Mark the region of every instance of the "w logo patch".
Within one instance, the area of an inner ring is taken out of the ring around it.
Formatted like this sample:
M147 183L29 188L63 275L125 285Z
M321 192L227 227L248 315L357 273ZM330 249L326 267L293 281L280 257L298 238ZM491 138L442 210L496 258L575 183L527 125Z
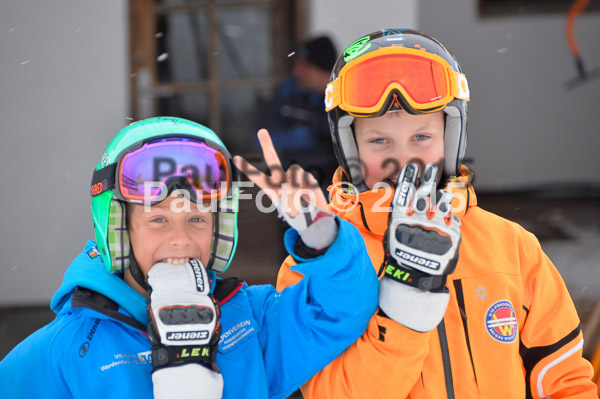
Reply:
M511 302L507 300L501 300L496 302L490 307L486 313L486 327L488 332L493 339L503 343L511 343L515 341L518 333L518 326L516 316Z

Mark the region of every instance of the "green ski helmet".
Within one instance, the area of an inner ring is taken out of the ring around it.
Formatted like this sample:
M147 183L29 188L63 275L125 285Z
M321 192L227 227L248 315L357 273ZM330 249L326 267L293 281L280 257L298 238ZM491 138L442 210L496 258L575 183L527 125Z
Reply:
M336 156L346 176L359 192L368 190L362 174L357 147L353 132L353 122L355 118L378 117L390 111L402 110L412 114L423 114L443 110L445 114L444 161L444 174L455 175L465 154L466 145L467 103L470 95L467 81L454 55L438 40L422 32L409 29L382 29L361 37L346 48L335 64L327 87L325 104Z
M222 154L228 173L228 190L216 203L216 210L213 214L213 230L210 257L206 268L221 273L226 271L233 257L237 244L237 233L238 188L234 184L235 170L231 161L231 156L218 136L208 128L192 121L173 117L155 117L132 123L121 130L111 141L102 155L93 175L91 192L92 196L92 216L98 250L109 273L119 273L130 266L134 278L140 285L146 286L131 250L127 227L126 206L118 181L119 165L124 156L145 146L160 141L192 141L209 147ZM176 186L179 190L186 185L176 180L171 185L167 182L169 193ZM134 204L142 201L128 200Z

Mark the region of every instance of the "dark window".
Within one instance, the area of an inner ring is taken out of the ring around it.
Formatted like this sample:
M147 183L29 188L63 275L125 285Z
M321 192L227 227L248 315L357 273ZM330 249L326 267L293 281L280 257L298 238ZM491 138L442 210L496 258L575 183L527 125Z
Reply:
M290 64L287 56L303 36L305 0L130 0L131 96L132 117L136 120L153 116L164 115L184 117L206 125L218 133L232 152L244 153L255 132L247 130L261 98L268 97L279 80L289 72Z

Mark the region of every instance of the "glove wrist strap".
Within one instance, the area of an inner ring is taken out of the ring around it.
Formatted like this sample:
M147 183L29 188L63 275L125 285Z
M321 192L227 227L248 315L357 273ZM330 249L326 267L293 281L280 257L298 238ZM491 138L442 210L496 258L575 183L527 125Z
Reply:
M431 275L403 265L397 263L392 257L388 256L384 265L384 276L400 283L414 287L424 291L442 291L445 289L446 281L446 275Z

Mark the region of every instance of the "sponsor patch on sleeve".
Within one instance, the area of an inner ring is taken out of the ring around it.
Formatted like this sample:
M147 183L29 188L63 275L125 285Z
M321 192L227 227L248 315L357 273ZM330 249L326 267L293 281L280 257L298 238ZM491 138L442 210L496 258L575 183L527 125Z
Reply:
M93 259L99 256L100 256L100 254L96 245L89 250L87 252L88 257L91 259Z

